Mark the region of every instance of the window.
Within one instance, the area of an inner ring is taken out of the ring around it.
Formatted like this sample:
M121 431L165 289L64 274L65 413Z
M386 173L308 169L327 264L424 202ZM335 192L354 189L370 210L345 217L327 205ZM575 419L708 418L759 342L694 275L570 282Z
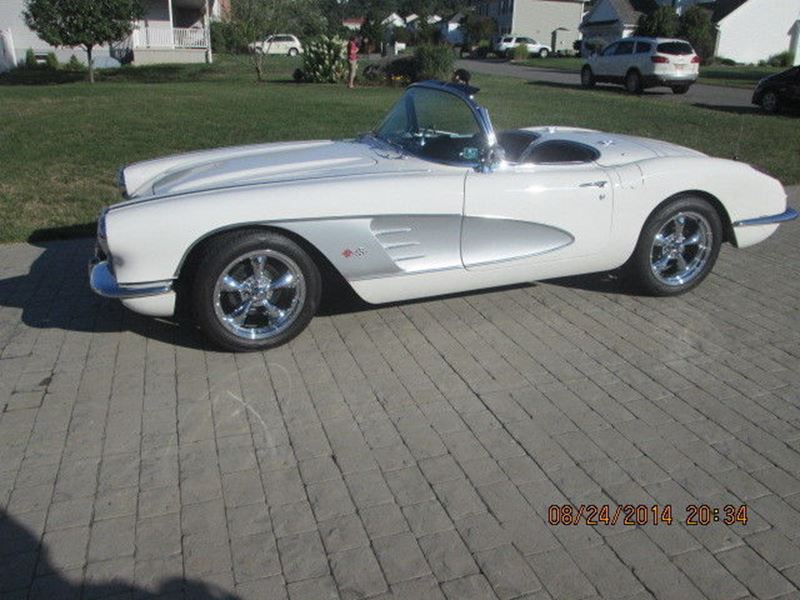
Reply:
M563 140L553 140L551 141L545 141L535 146L527 156L525 162L537 164L564 164L587 163L593 162L599 158L600 154L597 150L587 145L581 143Z
M486 142L483 134L472 111L466 103L456 95L445 91L419 87L409 89L395 105L375 132L377 137L420 157L436 161L454 163L477 163Z
M625 55L629 55L633 54L635 43L632 41L623 41L618 43L617 48L615 54L616 56Z
M602 55L605 56L611 56L615 54L616 54L617 48L619 44L618 43L614 43L609 46L608 46L602 51Z
M690 44L686 42L666 42L657 45L657 52L659 53L671 55L689 55L694 54L694 50Z
M514 42L514 38L512 37L505 37L504 39L503 37L502 43L508 44L512 44Z
M652 44L645 42L638 41L636 44L635 54L649 54L652 48Z

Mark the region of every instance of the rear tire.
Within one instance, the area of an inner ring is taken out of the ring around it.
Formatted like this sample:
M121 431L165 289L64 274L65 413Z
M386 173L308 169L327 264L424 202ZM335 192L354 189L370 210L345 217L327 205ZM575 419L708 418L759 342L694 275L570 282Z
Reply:
M290 57L294 57L298 55L299 54L298 49L294 48L290 48L288 51L288 56Z
M549 50L545 49L541 49L538 54L539 58L547 58L550 54Z
M635 250L625 267L627 274L642 293L657 296L675 296L687 292L701 283L713 268L720 250L723 234L721 219L715 208L704 199L694 196L683 196L666 203L649 217L642 230Z
M690 87L689 85L677 85L672 87L672 90L674 94L679 95L683 95L685 94L689 91Z
M625 78L625 87L627 91L631 94L637 95L641 94L643 90L642 81L641 75L635 70L630 70L627 74Z
M273 232L260 230L247 230L234 232L217 237L206 246L197 260L191 291L192 302L198 325L215 344L229 351L249 351L264 350L284 344L299 334L308 324L319 306L322 285L319 270L307 252L291 239Z
M581 75L581 83L582 87L589 89L595 87L596 81L592 69L587 64L582 68Z

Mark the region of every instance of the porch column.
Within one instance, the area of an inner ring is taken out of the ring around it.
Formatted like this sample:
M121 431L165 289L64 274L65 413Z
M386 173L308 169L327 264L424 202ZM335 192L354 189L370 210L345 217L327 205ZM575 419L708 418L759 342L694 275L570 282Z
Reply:
M204 28L204 32L206 51L206 60L207 64L211 64L213 61L210 32L210 22L211 24L210 15L209 0L205 0Z
M175 38L173 15L172 0L167 0L170 28L170 45L173 50L175 47L175 41L174 36Z
M800 18L795 23L792 32L790 51L792 52L793 58L793 65L800 65Z

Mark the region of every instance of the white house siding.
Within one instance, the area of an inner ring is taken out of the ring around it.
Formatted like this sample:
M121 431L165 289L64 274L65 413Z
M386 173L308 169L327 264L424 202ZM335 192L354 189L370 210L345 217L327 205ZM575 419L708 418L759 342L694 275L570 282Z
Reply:
M584 3L579 1L551 0L516 0L513 8L512 32L532 37L538 42L553 46L553 51L572 51L574 42L580 37L579 26L582 20Z
M790 49L793 42L793 31L800 16L800 0L749 0L718 23L717 56L729 58L742 63L756 63L773 55Z
M86 52L81 48L54 48L39 38L36 33L28 28L22 16L25 4L23 0L0 0L0 30L10 30L13 40L16 57L18 62L24 60L27 49L32 49L38 53L54 52L61 62L67 62L73 54L85 63ZM94 57L109 56L109 51L106 46L94 50Z

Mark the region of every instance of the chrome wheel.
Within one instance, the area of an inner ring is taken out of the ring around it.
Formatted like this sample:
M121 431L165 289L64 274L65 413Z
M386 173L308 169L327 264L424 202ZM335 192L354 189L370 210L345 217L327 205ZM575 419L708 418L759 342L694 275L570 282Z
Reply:
M306 296L306 284L301 270L296 262L283 253L268 249L261 249L239 256L225 267L216 281L213 294L214 310L219 323L235 336L249 340L265 340L280 334L290 327L303 309Z
M650 264L652 273L657 280L668 286L681 286L691 282L703 273L711 256L714 245L713 229L706 217L696 212L678 212L663 225L654 238L650 254Z

